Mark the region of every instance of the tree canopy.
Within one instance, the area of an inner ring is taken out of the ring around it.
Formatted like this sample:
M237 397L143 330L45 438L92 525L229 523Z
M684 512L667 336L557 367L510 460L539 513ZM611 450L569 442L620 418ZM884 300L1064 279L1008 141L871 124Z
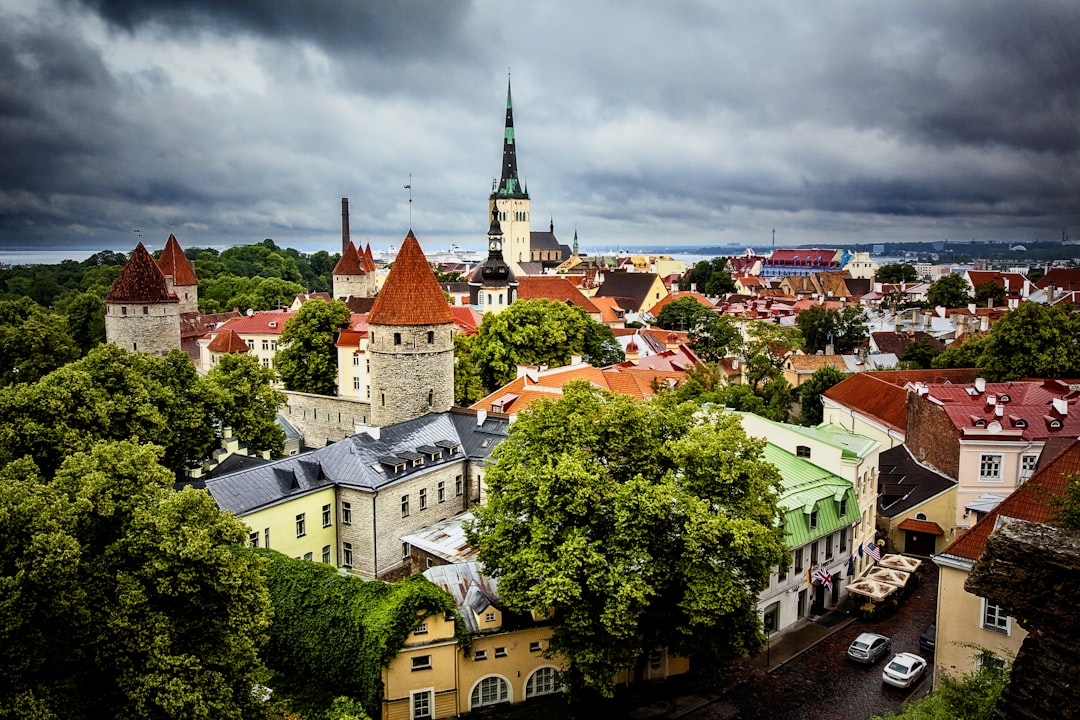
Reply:
M968 286L964 278L956 274L949 274L941 277L932 283L927 291L927 301L933 306L952 308L965 307L974 301L968 290Z
M906 263L889 263L880 266L875 274L877 280L889 283L917 282L919 278L918 273L915 267Z
M515 302L500 312L485 315L476 335L469 342L469 358L458 357L458 362L471 362L475 367L485 391L490 392L515 379L517 366L547 364L553 367L570 364L571 355L581 355L584 360L600 367L624 360L624 355L609 327L592 320L584 310L573 305L545 299L535 299Z
M812 426L820 424L823 419L823 404L820 396L826 391L846 378L850 374L831 366L826 366L814 371L810 378L799 386L798 391L802 415L802 424Z
M0 386L23 382L33 382L79 356L80 350L68 331L66 316L46 311L29 298L23 297L15 300L0 300L0 346L3 350L0 361Z
M715 257L710 260L701 260L685 273L679 282L682 288L688 290L692 289L712 297L735 291L731 265L725 257Z
M1006 290L1004 286L993 281L988 281L979 285L974 288L974 301L976 304L985 305L989 299L993 301L993 306L998 306L1002 305L1007 295Z
M868 333L866 314L860 307L848 306L838 310L826 308L820 305L815 305L800 311L796 318L796 324L804 339L806 352L811 354L826 350L829 345L833 346L835 353L842 354L853 350L866 340Z
M711 312L694 326L690 333L689 344L692 350L703 360L710 362L718 362L740 350L742 346L743 338L739 328L731 317Z
M669 330L692 331L697 325L716 313L693 296L684 296L673 300L664 306L657 317L655 323L658 327Z
M208 493L191 489L172 492L173 474L158 464L160 449L123 441L100 443L66 458L53 478L42 474L28 457L0 468L0 580L0 717L97 719L102 717L227 719L265 718L266 711L251 690L263 674L258 652L265 640L270 608L256 556L239 547L246 538L246 527L231 515L218 511Z
M349 327L351 320L351 314L347 306L339 300L329 303L317 298L304 303L293 317L287 321L279 339L279 348L274 359L274 365L287 390L331 396L337 395L338 385L338 371L336 342L339 331Z
M574 381L558 401L540 401L514 423L486 475L488 503L475 509L476 521L466 530L488 572L499 578L500 595L511 609L553 614L551 650L568 660L570 688L586 685L610 695L617 670L643 666L648 654L662 646L675 653L731 658L759 649L763 640L756 604L771 571L786 555L776 501L780 478L776 468L760 459L763 441L746 437L737 418L730 415L695 416L695 404L676 405L667 396L641 403Z

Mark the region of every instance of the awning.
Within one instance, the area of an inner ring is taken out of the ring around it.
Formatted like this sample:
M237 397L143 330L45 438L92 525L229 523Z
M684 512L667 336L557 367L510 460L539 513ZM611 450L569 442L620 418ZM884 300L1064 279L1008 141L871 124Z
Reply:
M881 567L873 567L866 575L864 579L867 579L901 588L905 587L910 579L910 573L894 569Z
M846 587L849 592L861 595L875 601L883 600L898 591L898 587L866 578L864 578L851 583Z
M921 561L907 556L895 554L889 554L882 557L878 564L878 566L895 569L910 573L915 571L921 567Z
M944 531L936 522L912 519L908 518L902 522L897 526L899 530L938 536L945 535Z
M965 510L971 510L981 513L988 513L998 506L1005 498L998 495L987 493L983 493L974 500L965 506Z

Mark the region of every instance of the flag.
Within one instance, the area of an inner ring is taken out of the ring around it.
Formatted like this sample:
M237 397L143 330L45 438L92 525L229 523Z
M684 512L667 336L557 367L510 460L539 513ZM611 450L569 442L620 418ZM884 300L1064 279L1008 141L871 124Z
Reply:
M818 580L830 591L832 590L832 578L830 573L823 568L819 568L814 572L814 577Z
M864 551L862 546L859 546L858 550L858 554L860 558L862 558L864 554Z
M808 587L812 586L812 578L811 571L809 568L806 572L806 582Z
M879 548L873 543L866 543L865 548L866 554L872 558L876 562L880 561L881 555Z
M852 577L855 573L855 559L853 555L849 560L846 573L848 577Z

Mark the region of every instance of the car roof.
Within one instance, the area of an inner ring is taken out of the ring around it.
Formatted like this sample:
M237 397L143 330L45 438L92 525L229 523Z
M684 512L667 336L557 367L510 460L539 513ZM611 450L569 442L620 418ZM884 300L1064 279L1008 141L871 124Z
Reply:
M868 642L879 638L887 640L889 639L887 637L876 633L863 632L854 640L859 641Z
M919 656L912 653L904 652L895 654L893 661L899 661L903 664L907 665L911 665L918 662L925 662L922 657Z

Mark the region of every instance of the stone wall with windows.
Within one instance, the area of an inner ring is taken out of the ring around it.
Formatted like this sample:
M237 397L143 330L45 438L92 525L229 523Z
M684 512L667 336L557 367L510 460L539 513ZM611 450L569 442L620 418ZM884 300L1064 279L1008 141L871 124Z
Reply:
M334 397L286 391L287 403L282 412L304 437L304 443L307 447L318 448L357 433L364 425L370 424L371 412L369 403L349 398Z

